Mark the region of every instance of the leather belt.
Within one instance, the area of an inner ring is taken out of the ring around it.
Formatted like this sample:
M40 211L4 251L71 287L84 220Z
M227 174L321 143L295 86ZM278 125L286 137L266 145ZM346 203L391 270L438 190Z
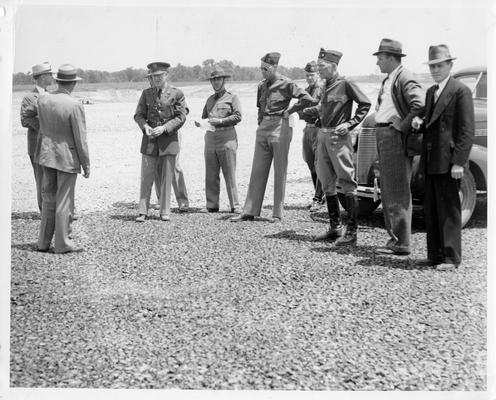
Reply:
M263 119L268 120L278 119L282 119L284 117L277 115L265 115L264 114Z
M381 121L380 123L376 123L376 127L388 127L392 125L392 123L390 122L382 123Z
M334 133L336 129L337 128L331 127L333 128L320 128L320 131L324 133Z
M235 127L233 126L228 126L224 127L215 127L215 131L222 131L230 129L232 129Z

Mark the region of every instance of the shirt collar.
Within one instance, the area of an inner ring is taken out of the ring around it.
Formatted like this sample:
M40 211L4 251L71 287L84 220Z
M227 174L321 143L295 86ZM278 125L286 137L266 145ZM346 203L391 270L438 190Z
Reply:
M37 85L35 85L36 88L39 93L42 94L46 92L46 89L43 88Z
M217 99L221 97L226 93L226 89L224 87L220 92L216 92L214 93L214 97Z
M397 75L399 71L402 66L400 63L394 70L389 73L387 78L392 80L393 81Z
M450 77L450 75L448 75L444 80L437 84L439 88L438 89L438 93L441 93L447 84L448 81Z

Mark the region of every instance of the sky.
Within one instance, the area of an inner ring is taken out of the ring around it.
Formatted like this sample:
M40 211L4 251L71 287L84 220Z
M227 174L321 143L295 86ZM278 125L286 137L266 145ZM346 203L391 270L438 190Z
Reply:
M145 1L144 6L124 0L117 2L108 0L79 2L75 5L31 0L18 2L15 16L14 47L14 72L28 72L34 64L48 60L55 68L64 63L71 63L81 68L114 71L129 67L143 68L151 61L165 61L174 66L180 63L188 66L199 65L209 57L217 60L228 59L241 66L258 66L263 55L271 50L282 53L280 65L304 67L307 62L316 58L320 48L339 50L344 53L339 70L345 75L359 75L379 73L373 53L377 50L381 38L387 37L401 41L406 55L403 64L414 72L429 72L426 65L428 46L435 44L447 43L455 60L455 69L487 63L487 53L490 46L490 32L495 26L495 15L491 0L435 1L374 1L374 8L364 1L304 1L276 2L208 1L201 3L192 1L168 2Z

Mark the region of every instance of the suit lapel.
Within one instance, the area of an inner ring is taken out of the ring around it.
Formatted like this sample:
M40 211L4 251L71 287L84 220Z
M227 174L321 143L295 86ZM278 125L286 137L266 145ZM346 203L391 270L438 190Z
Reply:
M425 119L428 123L429 122L432 114L433 108L433 102L434 92L433 87L430 87L427 91L426 95L425 108L426 106L425 113Z
M454 92L454 84L453 79L455 78L450 77L445 87L437 101L434 106L430 119L428 120L427 127L431 125L442 113L451 100ZM434 96L434 90L432 90L432 96Z

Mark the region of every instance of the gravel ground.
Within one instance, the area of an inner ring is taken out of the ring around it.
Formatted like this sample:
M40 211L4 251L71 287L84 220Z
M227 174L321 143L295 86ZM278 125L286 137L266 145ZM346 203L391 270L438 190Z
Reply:
M360 221L358 245L351 249L336 248L332 244L312 242L311 237L327 227L324 212L311 216L305 208L312 193L309 177L301 158L301 132L295 130L287 190L287 210L282 224L269 224L263 217L271 216L272 190L269 186L262 219L240 224L228 223L229 213L203 214L195 212L204 205L202 139L184 129L182 159L193 208L190 214L173 213L171 222L161 222L155 210L152 219L143 224L135 224L139 160L139 137L128 113L136 103L129 102L88 105L87 118L93 166L92 178L78 181L76 203L81 217L74 224L74 239L87 249L82 253L66 255L42 254L35 251L39 223L22 128L14 125L12 195L11 326L10 385L16 387L101 388L258 389L367 390L486 390L486 201L479 201L474 219L463 231L464 264L455 272L444 273L414 267L413 260L425 257L425 235L421 211L414 214L413 253L409 258L374 256L372 248L387 241L380 210ZM241 127L238 172L241 200L245 196L253 148L253 135ZM199 88L186 93L194 114L205 95ZM124 121L116 127L104 115L116 115ZM252 98L244 99L247 108L253 108ZM15 101L13 115L17 115L19 103ZM119 149L115 143L127 143Z

